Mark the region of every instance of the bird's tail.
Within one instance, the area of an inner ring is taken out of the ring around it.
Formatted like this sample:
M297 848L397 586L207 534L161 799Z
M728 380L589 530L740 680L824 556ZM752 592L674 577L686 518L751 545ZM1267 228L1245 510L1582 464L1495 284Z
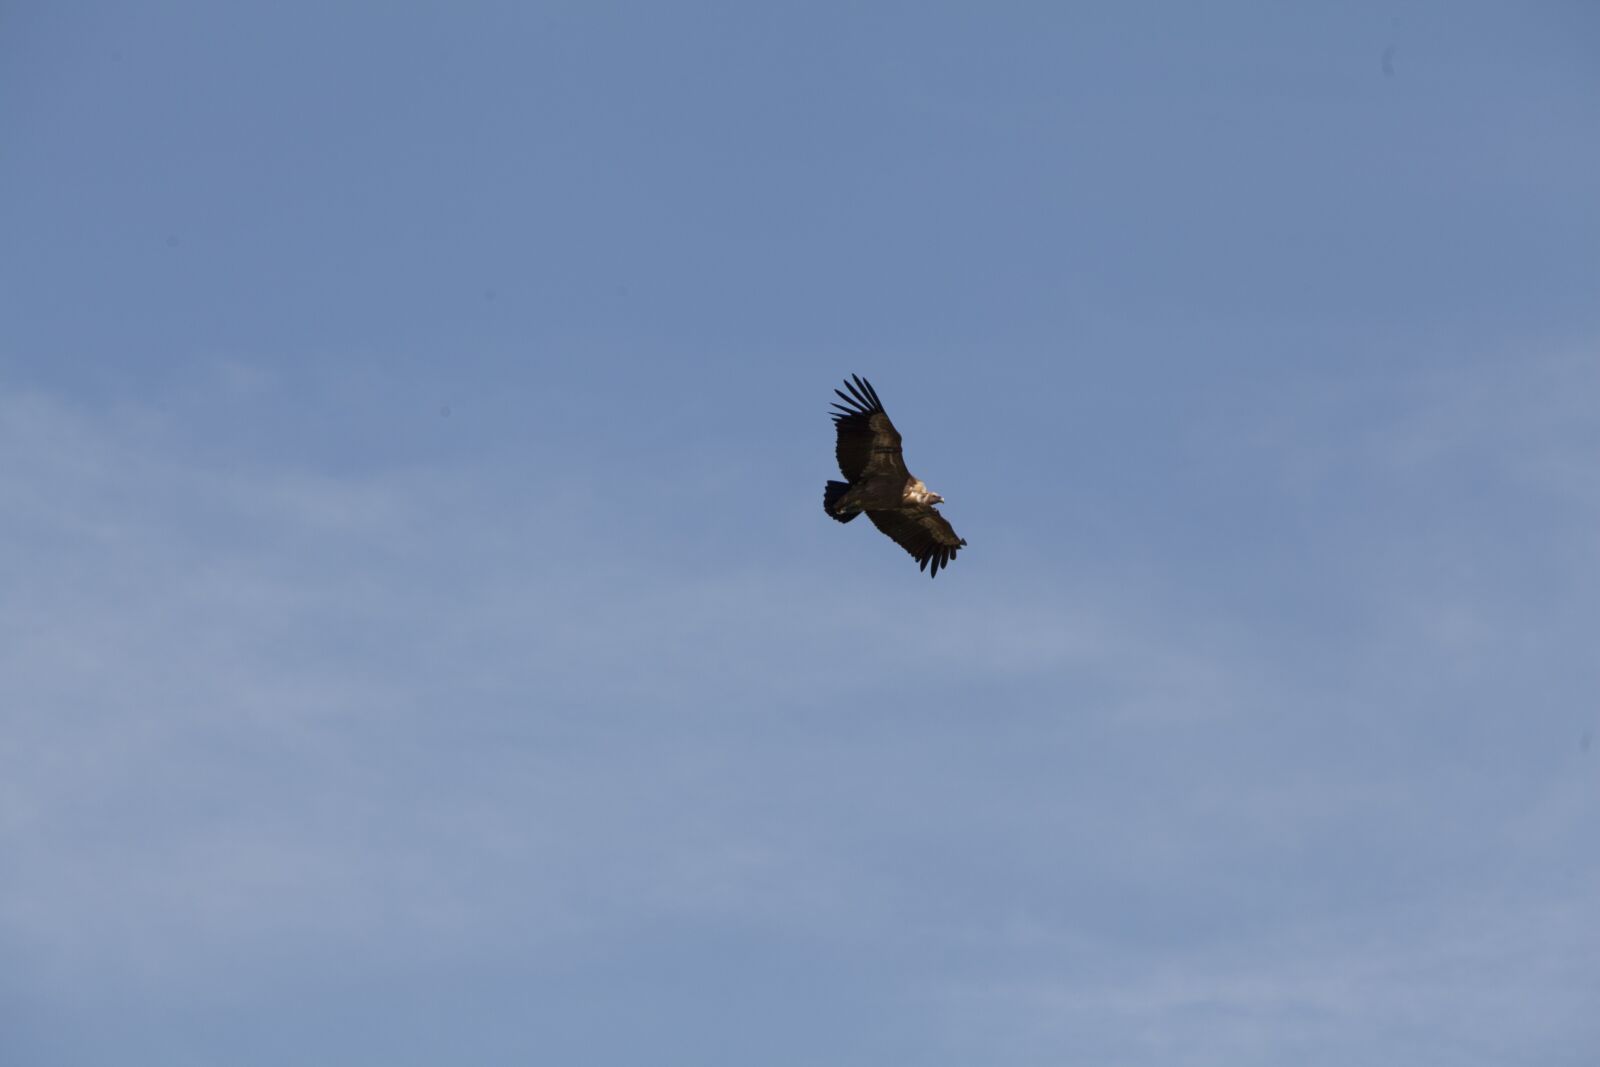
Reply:
M824 499L825 509L829 516L842 523L847 523L857 516L858 511L849 511L843 514L838 513L835 509L837 504L849 490L850 486L846 483L835 481L828 481L825 488Z

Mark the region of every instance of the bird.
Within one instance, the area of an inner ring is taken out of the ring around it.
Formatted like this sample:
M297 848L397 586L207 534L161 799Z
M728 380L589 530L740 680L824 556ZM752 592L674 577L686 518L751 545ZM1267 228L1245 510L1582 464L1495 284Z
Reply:
M836 457L844 482L828 480L824 494L824 507L830 518L846 524L863 512L878 529L905 549L932 578L955 557L959 549L967 544L934 506L945 500L908 471L902 456L902 439L886 413L876 391L868 381L854 374L843 384L848 391L833 390L843 403L833 402L831 414L837 432Z

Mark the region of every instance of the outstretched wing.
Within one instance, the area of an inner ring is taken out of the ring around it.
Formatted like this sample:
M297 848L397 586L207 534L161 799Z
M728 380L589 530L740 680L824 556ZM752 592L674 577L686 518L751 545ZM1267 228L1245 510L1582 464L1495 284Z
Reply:
M936 576L941 567L946 567L966 541L958 537L951 526L932 505L909 505L890 510L870 510L865 513L878 529L904 548L919 562L919 569L931 569L930 577Z
M864 474L891 471L906 474L901 452L901 437L886 414L874 389L866 380L852 374L852 382L844 383L850 394L834 390L844 403L834 403L832 415L837 431L836 455L841 472L849 482L856 483Z

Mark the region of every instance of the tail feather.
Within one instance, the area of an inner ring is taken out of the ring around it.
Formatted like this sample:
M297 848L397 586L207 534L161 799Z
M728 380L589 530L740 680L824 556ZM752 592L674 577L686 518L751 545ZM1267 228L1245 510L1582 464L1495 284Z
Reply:
M824 492L824 503L825 509L830 517L841 523L848 523L858 515L859 511L852 511L842 514L836 513L835 508L840 499L849 491L850 486L846 483L835 481L828 481Z

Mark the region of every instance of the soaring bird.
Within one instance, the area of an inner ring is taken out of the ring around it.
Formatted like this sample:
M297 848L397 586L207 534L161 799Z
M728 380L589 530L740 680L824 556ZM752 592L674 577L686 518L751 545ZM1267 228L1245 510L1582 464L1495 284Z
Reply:
M824 496L825 511L838 522L848 523L863 511L879 530L903 547L933 577L954 558L965 542L934 506L944 500L909 472L902 457L902 439L890 420L871 384L854 374L844 385L849 392L834 390L843 403L834 403L831 414L837 431L836 456L845 482L827 481Z

